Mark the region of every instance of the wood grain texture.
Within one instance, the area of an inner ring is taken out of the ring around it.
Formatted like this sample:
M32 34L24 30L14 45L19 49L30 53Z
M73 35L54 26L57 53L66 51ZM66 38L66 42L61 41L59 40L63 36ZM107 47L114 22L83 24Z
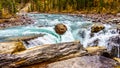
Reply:
M30 65L46 61L52 60L56 60L57 58L61 58L71 54L78 53L81 55L85 52L82 51L86 51L85 50L82 45L78 42L65 42L67 43L52 44L51 44L40 46L33 48L20 52L13 54L0 54L0 67L5 68L21 67L22 66Z

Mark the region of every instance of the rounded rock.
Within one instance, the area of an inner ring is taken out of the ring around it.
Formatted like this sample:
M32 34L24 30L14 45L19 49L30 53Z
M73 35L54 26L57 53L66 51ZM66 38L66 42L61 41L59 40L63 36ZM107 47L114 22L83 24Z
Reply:
M67 30L67 27L63 24L59 24L55 25L55 29L54 27L56 33L60 34L60 35L64 34Z

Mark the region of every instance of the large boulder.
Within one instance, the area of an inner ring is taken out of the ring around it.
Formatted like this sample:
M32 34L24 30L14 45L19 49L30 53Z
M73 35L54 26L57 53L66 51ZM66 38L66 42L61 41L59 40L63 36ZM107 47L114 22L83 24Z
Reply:
M115 60L111 59L101 56L84 56L82 57L78 57L70 59L57 62L49 64L47 68L115 68L113 67L117 66L118 61L117 63Z
M63 24L57 24L56 26L55 24L55 29L56 33L57 33L61 35L65 33L67 31L67 27Z
M120 59L120 35L115 36L111 37L108 41L108 44L107 49L110 54L114 57L119 57Z
M0 43L0 54L7 54L5 53L10 54L17 52L24 50L25 50L25 48L22 42L4 42Z
M92 33L96 33L104 29L106 27L102 24L100 23L96 23L92 25L94 26L91 27L91 31Z

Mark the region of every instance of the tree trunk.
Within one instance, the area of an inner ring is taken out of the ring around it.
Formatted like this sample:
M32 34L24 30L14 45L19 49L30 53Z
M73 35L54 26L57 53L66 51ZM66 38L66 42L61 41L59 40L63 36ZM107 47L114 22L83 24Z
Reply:
M49 60L55 61L57 59L64 57L68 55L79 53L79 57L80 56L86 53L86 52L83 47L79 42L65 42L67 43L52 44L45 45L36 47L35 48L31 48L21 52L13 54L9 55L11 54L0 54L0 68L8 67L9 68L18 67L34 64L39 63L45 61L51 61Z

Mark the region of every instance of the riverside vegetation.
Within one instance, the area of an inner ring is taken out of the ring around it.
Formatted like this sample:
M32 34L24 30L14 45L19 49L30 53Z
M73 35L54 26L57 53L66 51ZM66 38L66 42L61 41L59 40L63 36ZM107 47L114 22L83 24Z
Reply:
M28 11L31 12L31 11L34 12L32 11L43 12L50 12L57 13L55 12L59 13L58 12L64 13L62 12L67 12L72 13L70 12L74 13L72 12L77 13L116 13L120 11L120 0L0 0L0 18L6 18L12 16L23 8L24 8L25 5L28 5L28 3L30 4Z

